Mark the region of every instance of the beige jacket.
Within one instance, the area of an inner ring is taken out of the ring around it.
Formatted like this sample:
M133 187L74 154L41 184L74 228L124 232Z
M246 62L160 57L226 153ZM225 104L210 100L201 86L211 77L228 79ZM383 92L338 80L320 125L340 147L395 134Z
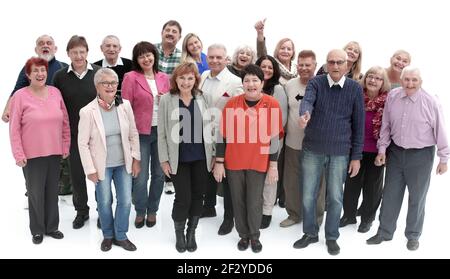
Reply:
M181 141L179 135L180 126L179 115L179 95L176 95L168 93L161 97L158 112L158 154L160 162L169 162L173 174L177 173L179 154L179 142ZM194 99L200 110L203 121L203 136L206 159L207 167L208 171L211 171L212 162L212 158L214 154L212 139L212 130L213 128L211 116L208 112L208 107L205 99L203 95L199 95Z
M100 180L104 180L105 176L107 149L106 151L106 142L105 131L100 110L97 99L95 99L80 110L80 119L78 127L78 144L81 161L86 175L97 173ZM131 174L132 168L132 163L133 159L140 160L139 136L136 127L133 112L129 101L123 99L123 103L117 107L118 116L121 132L122 143L124 154L125 164L127 172Z

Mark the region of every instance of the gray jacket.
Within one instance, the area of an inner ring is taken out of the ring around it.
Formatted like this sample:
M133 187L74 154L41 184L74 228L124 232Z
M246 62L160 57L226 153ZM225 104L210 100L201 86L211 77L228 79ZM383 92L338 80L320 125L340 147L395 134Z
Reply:
M158 110L158 152L160 163L169 162L173 174L177 173L179 155L180 131L179 110L179 95L169 93L162 96L161 97ZM213 125L211 120L211 116L208 111L208 106L203 95L197 95L194 100L197 104L200 110L203 121L203 137L208 171L211 171L212 158L214 154L212 139L212 133Z

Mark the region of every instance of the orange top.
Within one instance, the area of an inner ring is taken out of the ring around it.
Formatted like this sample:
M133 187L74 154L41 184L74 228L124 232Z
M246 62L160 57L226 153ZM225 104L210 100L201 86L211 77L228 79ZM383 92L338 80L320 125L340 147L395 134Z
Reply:
M284 133L282 125L282 113L278 101L269 95L263 94L263 96L255 106L249 107L246 102L243 94L230 99L223 109L220 130L222 136L226 139L225 168L232 170L254 170L262 172L267 172L269 163L269 152L271 139L276 137L282 138Z

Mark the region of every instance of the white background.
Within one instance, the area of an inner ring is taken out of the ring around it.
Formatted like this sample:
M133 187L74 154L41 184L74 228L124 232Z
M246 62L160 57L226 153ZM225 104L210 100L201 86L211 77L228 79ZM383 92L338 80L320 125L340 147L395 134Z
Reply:
M246 1L231 0L223 1L151 1L131 0L127 1L105 0L52 1L48 0L34 1L15 0L4 4L0 12L2 66L0 84L0 102L2 109L14 85L18 74L26 60L34 54L35 39L45 33L53 36L58 47L57 59L69 62L65 50L67 41L74 34L86 36L90 48L88 59L91 63L102 58L99 46L105 35L114 34L120 37L123 48L121 56L131 58L132 47L139 41L160 42L160 34L163 23L170 19L176 19L182 24L183 35L191 32L198 33L204 44L204 51L211 43L224 43L231 54L238 45L245 44L255 46L256 33L253 26L258 19L266 18L266 36L269 55L280 38L289 37L293 39L297 50L310 49L316 51L319 67L325 60L326 53L333 48L341 48L350 40L358 41L362 45L363 71L374 65L388 66L390 57L396 49L407 49L412 55L412 64L421 69L424 89L440 98L449 124L450 101L448 87L449 43L447 30L450 23L446 1L389 0L367 1L276 1L272 0ZM89 183L91 214L90 224L77 232L70 227L75 214L70 202L60 201L60 228L65 234L65 239L59 241L47 238L38 246L32 244L28 226L28 212L23 209L24 182L21 170L14 163L8 139L8 125L0 124L0 167L2 175L0 190L0 237L3 241L0 258L102 258L106 257L125 258L131 257L144 258L328 258L322 228L319 243L302 250L292 249L292 243L302 236L301 224L283 230L278 225L286 216L284 209L275 206L272 225L261 233L263 251L257 255L250 251L240 252L235 248L239 239L235 230L227 236L217 236L217 230L222 218L222 199L218 200L218 217L201 220L198 232L198 252L179 254L175 251L173 225L170 216L173 196L163 195L156 228L136 230L132 224L135 215L132 208L129 237L139 247L137 252L129 253L117 247L107 254L99 250L102 235L95 227L96 216L93 198L93 186ZM341 247L340 258L448 258L450 246L448 239L450 227L448 198L450 194L448 182L450 173L440 177L433 176L428 196L425 223L419 250L415 252L406 251L404 234L406 198L393 241L373 247L365 244L365 240L376 233L377 221L368 234L357 233L355 224L344 228L338 241Z

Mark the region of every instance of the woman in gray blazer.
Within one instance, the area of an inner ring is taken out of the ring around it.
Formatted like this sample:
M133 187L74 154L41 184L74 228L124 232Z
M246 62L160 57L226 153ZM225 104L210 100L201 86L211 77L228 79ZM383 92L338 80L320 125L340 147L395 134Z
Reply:
M208 177L208 173L211 169L213 164L212 123L211 118L207 111L207 105L204 97L199 89L200 77L196 65L190 61L179 65L174 71L170 80L171 89L169 94L163 95L160 101L158 115L158 154L164 174L172 179L175 187L175 197L172 214L175 226L176 242L176 250L181 253L187 250L191 252L196 250L195 232L202 210L202 204ZM185 223L189 218L186 236L184 235Z

